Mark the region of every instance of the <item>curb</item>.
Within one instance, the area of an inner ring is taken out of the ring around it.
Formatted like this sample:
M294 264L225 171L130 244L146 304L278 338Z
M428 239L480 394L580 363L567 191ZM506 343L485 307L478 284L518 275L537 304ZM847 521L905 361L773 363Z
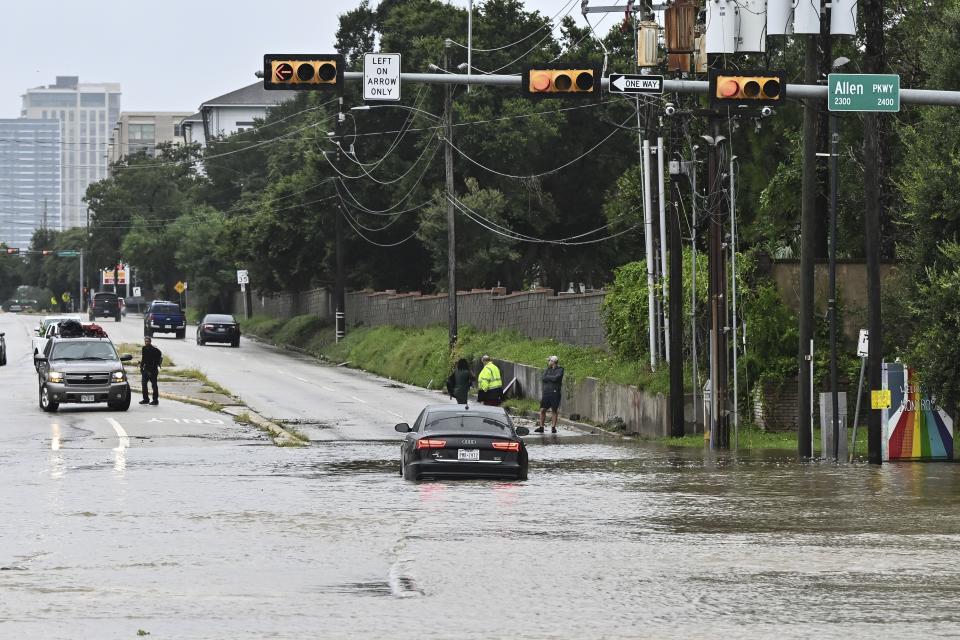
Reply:
M295 436L278 425L264 418L245 405L236 405L242 406L254 425L268 432L274 440L274 444L281 446L304 446L308 443ZM189 404L199 405L211 410L223 406L207 400L165 392L160 392L160 397ZM220 409L217 413L223 413L232 417L237 417L226 411Z
M587 435L596 435L601 433L617 437L626 437L626 434L616 432L605 429L599 426L574 421L563 417L559 417L557 422ZM534 411L526 410L522 412L513 414L529 419L534 420L539 420L539 413Z

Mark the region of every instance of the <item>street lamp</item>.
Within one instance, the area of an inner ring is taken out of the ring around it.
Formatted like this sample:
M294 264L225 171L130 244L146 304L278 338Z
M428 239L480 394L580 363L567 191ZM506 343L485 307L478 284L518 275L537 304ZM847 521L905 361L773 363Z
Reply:
M830 178L830 204L829 215L830 235L829 258L829 288L828 305L830 340L830 367L833 445L833 459L839 460L839 409L838 386L837 342L836 295L836 255L837 233L838 180L838 148L839 144L838 117L835 111L831 111L829 115L830 162L829 166ZM838 57L832 63L832 69L836 70L851 61L845 57Z

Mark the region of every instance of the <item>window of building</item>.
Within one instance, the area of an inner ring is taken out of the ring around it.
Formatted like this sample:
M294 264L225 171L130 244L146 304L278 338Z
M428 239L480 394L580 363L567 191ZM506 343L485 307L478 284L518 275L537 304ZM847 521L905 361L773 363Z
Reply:
M101 93L80 93L80 102L81 106L90 107L105 107L105 94Z
M28 93L30 107L72 107L76 105L76 94L72 93Z
M128 127L128 136L130 140L147 141L153 142L155 139L155 124L130 124Z
M179 122L174 122L173 127L173 133L174 137L178 137L182 136L182 131L181 126Z

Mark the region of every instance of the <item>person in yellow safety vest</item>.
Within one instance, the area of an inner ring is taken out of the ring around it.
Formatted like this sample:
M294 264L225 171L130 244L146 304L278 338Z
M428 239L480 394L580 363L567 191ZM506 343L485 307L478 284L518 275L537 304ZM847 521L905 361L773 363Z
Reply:
M499 369L492 361L489 355L484 355L481 359L483 367L478 377L478 389L479 387L478 400L483 404L493 406L499 406L502 401L502 390L503 386L501 374Z

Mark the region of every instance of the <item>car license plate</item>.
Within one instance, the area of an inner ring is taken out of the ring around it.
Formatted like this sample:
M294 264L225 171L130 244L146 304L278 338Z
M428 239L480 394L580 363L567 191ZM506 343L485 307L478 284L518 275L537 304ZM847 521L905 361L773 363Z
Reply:
M465 461L479 461L479 449L458 449L458 460Z
M84 394L80 396L81 403L82 402L94 402L95 400L95 396L91 394Z

